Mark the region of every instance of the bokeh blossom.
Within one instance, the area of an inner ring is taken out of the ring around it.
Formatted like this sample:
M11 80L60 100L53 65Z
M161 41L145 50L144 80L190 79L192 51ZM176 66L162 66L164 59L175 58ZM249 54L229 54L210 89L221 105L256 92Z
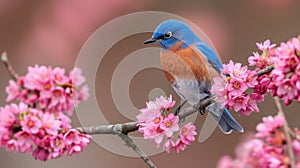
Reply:
M61 68L54 68L36 65L28 68L28 73L24 76L19 77L17 81L11 80L6 89L8 96L6 100L9 102L18 100L18 104L13 103L0 108L0 146L14 152L31 153L37 159L44 161L50 159L57 158L65 154L70 155L80 152L86 146L90 143L91 139L89 135L83 134L74 129L71 129L71 121L70 116L72 115L74 108L79 102L87 99L89 94L87 85L84 85L85 79L82 75L80 69L74 68L69 75L65 75L65 70Z
M253 168L284 168L290 166L290 162L287 149L287 146L284 133L283 132L283 127L284 119L280 116L274 116L276 117L270 116L264 117L262 123L257 124L257 132L255 136L250 138L240 144L236 148L236 158L232 158L229 156L224 156L219 160L217 168L238 168L242 167ZM296 167L300 167L300 145L299 140L296 135L292 140L292 148L295 156L296 162ZM299 135L299 131L296 131L295 134Z
M142 112L137 116L139 129L137 130L143 134L144 138L154 141L157 145L158 148L163 141L163 148L168 154L173 148L177 152L183 151L189 144L195 140L195 135L197 134L195 130L197 128L193 124L189 123L186 124L181 127L179 125L179 116L175 115L169 111L175 104L175 101L172 100L172 96L168 97L161 96L154 101L150 101L146 103L147 107L140 110Z

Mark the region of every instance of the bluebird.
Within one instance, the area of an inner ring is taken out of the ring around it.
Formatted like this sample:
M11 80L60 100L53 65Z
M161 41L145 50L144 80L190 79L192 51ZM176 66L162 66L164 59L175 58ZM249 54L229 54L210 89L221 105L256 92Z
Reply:
M158 25L150 39L144 41L144 44L154 43L155 42L159 44L162 49L160 55L161 65L167 80L168 80L176 92L184 101L178 108L175 113L177 114L182 106L186 103L193 105L197 105L198 103L211 95L210 89L212 84L212 78L216 76L220 75L220 70L222 67L222 63L210 46L209 46L203 41L183 22L176 20L166 20ZM234 130L239 132L243 132L243 128L233 117L230 113L221 103L215 101L208 106L207 106L205 110L209 111L217 122L219 127L223 133L228 134ZM203 113L203 110L198 110Z

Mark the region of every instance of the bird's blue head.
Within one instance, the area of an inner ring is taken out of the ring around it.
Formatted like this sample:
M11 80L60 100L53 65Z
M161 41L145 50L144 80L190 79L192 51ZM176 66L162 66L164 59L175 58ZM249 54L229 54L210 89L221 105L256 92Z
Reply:
M166 20L158 25L158 26L155 30L151 38L145 41L144 44L152 43L154 42L158 42L163 49L168 49L172 47L178 43L180 41L184 42L183 43L180 47L181 49L193 44L199 41L200 40L188 26L184 23L180 21L176 20Z

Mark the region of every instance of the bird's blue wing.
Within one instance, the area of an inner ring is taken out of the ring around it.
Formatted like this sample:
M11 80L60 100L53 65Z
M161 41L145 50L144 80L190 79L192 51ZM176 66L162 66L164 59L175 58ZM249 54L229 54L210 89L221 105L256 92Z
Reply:
M221 62L215 53L212 49L211 47L210 47L205 43L201 41L202 42L200 42L196 44L196 48L202 52L208 59L208 61L220 74L220 69L222 68L222 64Z

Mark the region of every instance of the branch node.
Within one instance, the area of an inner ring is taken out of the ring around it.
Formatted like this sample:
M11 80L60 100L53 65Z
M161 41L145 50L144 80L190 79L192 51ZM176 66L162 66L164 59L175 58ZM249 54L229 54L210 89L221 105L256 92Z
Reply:
M8 57L6 52L3 52L1 55L1 61L3 62L7 69L13 79L13 80L17 81L19 77L19 76L14 70L8 60Z
M7 62L8 60L7 56L7 52L3 52L1 55L1 61L3 62Z

